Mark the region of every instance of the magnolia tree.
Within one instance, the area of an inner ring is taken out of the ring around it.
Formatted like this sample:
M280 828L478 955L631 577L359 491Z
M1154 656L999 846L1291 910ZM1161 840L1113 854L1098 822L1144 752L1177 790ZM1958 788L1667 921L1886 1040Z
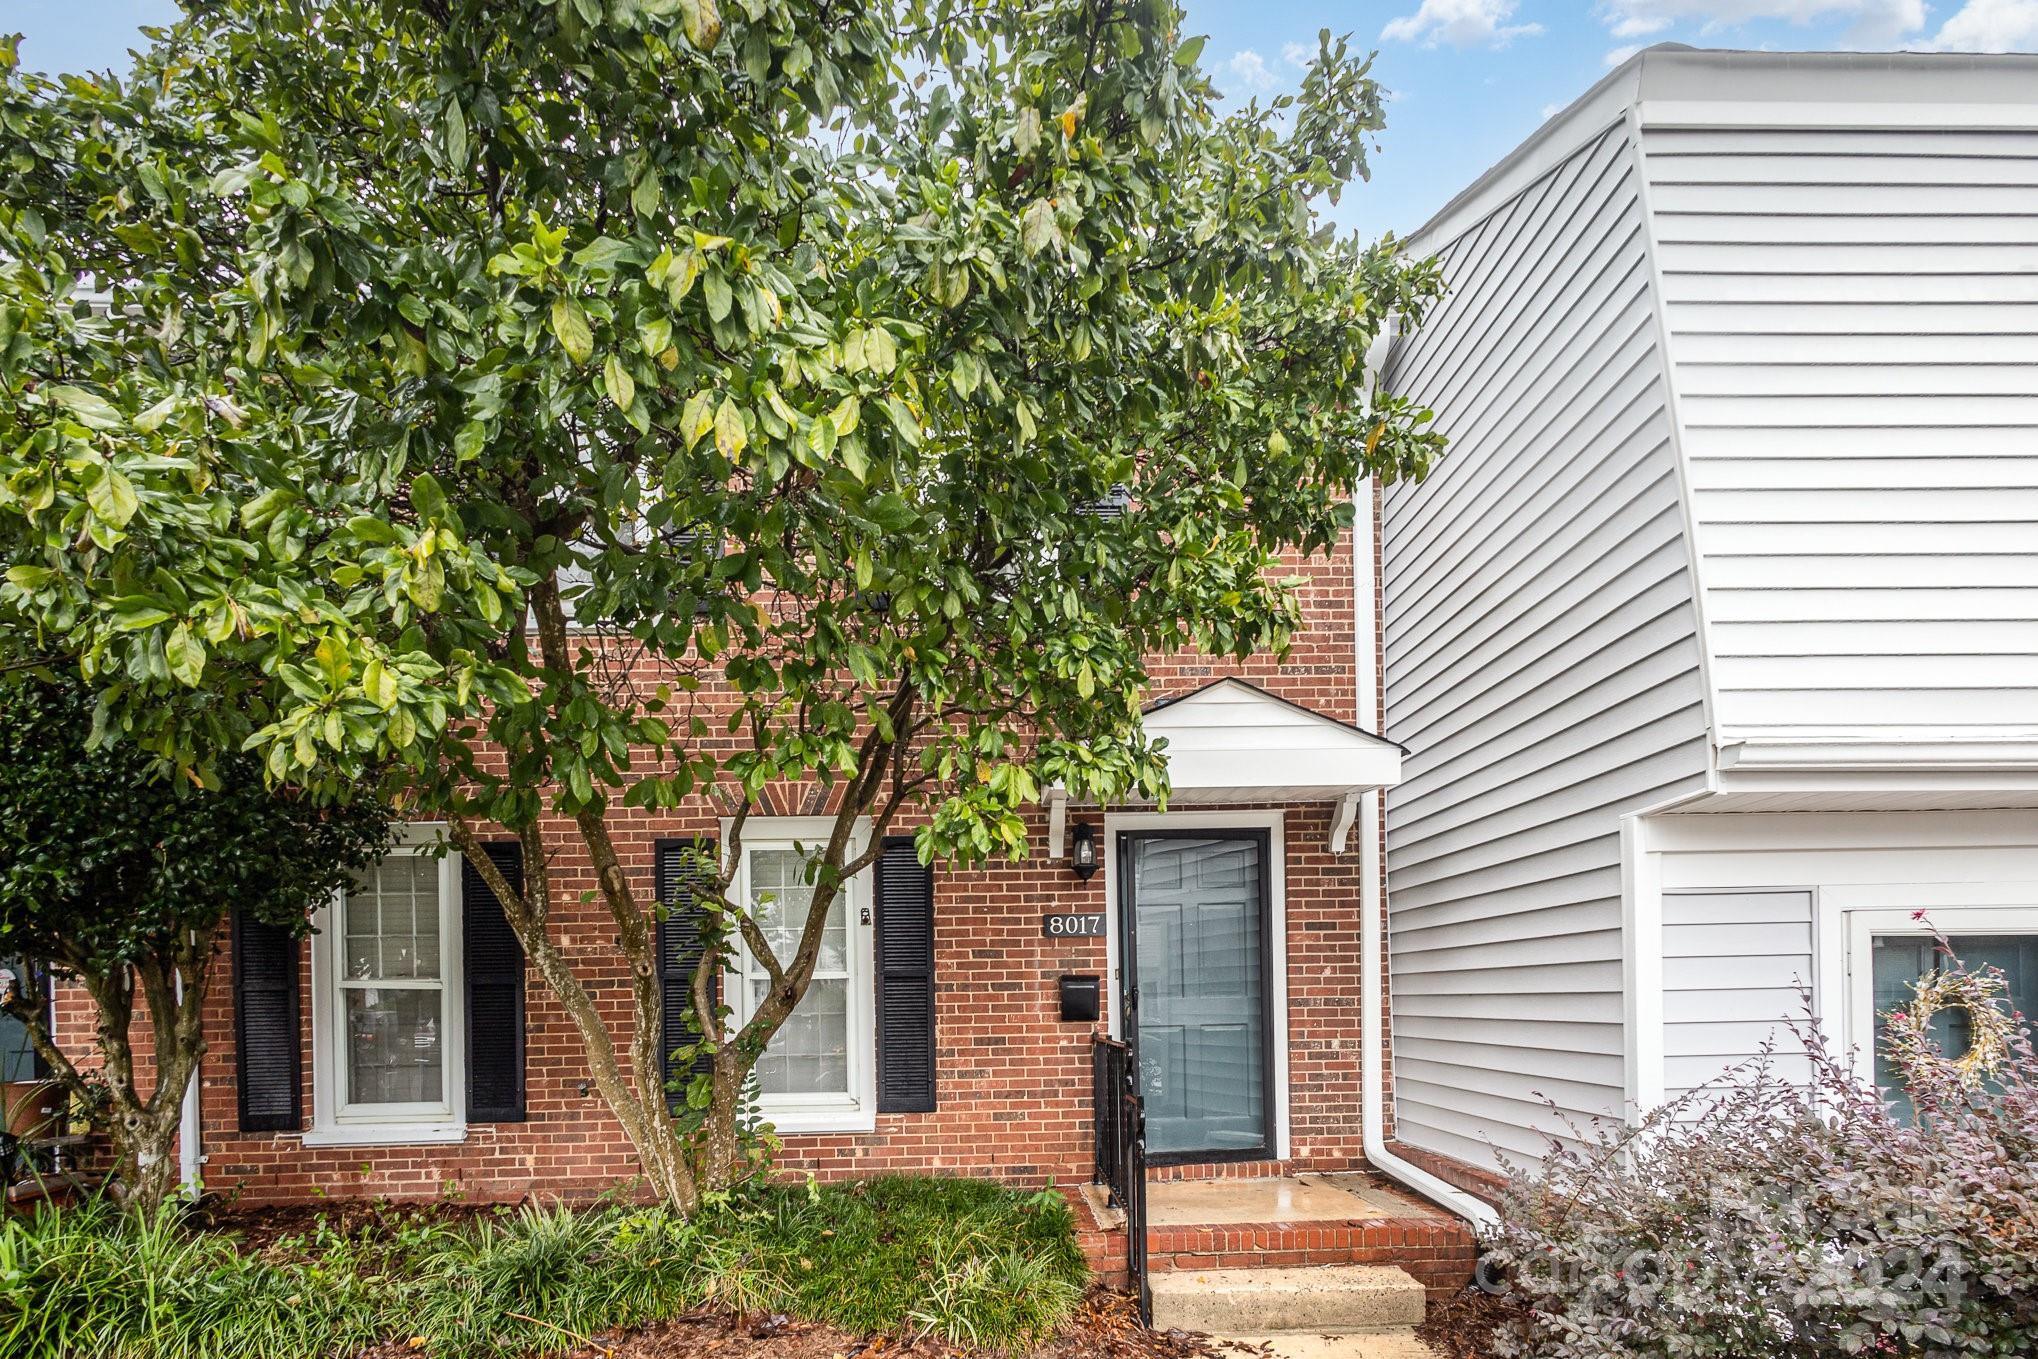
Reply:
M1316 215L1364 165L1383 102L1365 64L1326 36L1298 95L1224 115L1168 0L1009 3L657 0L219 0L157 38L129 83L9 80L1 118L19 149L0 195L0 534L11 563L0 604L8 647L91 679L103 732L202 773L217 750L247 748L275 778L315 786L394 762L411 806L445 818L583 1039L592 1074L658 1192L682 1209L741 1171L737 1121L746 1074L813 976L830 903L904 816L925 859L1024 853L1026 808L1051 784L1085 797L1165 796L1166 763L1138 722L1149 658L1189 647L1224 656L1283 649L1299 616L1282 557L1332 547L1362 478L1419 476L1438 445L1421 411L1364 385L1364 355L1391 312L1416 321L1438 286L1434 269L1333 234ZM713 807L731 826L697 907L704 944L691 1007L703 1064L675 1121L662 1090L655 901L623 868L614 836L624 808ZM484 822L508 827L541 866L540 817L570 820L632 977L631 1023L613 1028L590 999L591 963L561 947L556 887L538 870L516 891L475 848ZM813 907L787 954L728 891L747 818L780 786L819 783L833 823L813 852ZM769 977L740 1026L712 984L740 946Z

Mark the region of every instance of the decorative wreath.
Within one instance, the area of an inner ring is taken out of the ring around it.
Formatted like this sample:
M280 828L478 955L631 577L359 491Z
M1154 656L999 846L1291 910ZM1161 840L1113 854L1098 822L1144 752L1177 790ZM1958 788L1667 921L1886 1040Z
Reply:
M1928 1062L1949 1069L1962 1084L1972 1088L1999 1070L2009 1058L2016 1024L2002 1001L2007 988L2003 976L1995 970L1938 969L1924 974L1914 985L1913 1003L1888 1015L1888 1037L1893 1058L1907 1073ZM1969 1020L1970 1041L1967 1050L1958 1057L1946 1057L1931 1032L1931 1021L1943 1010L1964 1010Z

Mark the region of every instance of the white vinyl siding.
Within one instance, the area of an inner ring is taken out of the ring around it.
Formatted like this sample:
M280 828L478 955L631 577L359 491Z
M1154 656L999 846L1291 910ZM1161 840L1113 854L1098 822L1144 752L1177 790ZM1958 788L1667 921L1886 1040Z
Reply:
M1814 981L1813 893L1803 890L1767 891L1666 893L1663 898L1663 936L1665 1093L1673 1099L1758 1059L1767 1043L1774 1043L1774 1070L1787 1079L1807 1081L1810 1072L1789 1021L1804 1018Z
M1612 127L1439 250L1450 294L1390 356L1386 386L1433 407L1451 448L1423 485L1391 488L1382 511L1387 735L1409 747L1402 784L1387 793L1391 973L1397 1137L1487 1167L1498 1149L1533 1157L1554 1125L1543 1095L1576 1119L1620 1113L1624 1097L1620 814L1702 785L1707 760L1696 626L1634 153L1622 126Z
M2038 733L2038 130L2003 129L1649 128L1643 145L1711 643L1719 741L1774 737L1997 738Z

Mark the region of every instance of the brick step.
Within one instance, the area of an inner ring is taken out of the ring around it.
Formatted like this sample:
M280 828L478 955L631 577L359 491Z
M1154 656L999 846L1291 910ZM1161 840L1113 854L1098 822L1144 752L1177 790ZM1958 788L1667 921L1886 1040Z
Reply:
M1322 1335L1282 1333L1229 1337L1225 1342L1240 1359L1415 1359L1442 1359L1410 1328L1398 1328L1373 1333L1338 1335Z
M1339 1265L1312 1267L1181 1270L1155 1274L1151 1281L1154 1326L1160 1329L1172 1328L1224 1336L1290 1335L1343 1336L1406 1330L1422 1323L1425 1307L1425 1286L1402 1268L1378 1265Z
M1425 1288L1440 1294L1461 1289L1470 1279L1477 1260L1477 1242L1469 1226L1451 1215L1278 1223L1230 1223L1158 1226L1149 1230L1149 1268L1156 1278L1170 1272L1340 1266L1393 1266L1405 1272Z

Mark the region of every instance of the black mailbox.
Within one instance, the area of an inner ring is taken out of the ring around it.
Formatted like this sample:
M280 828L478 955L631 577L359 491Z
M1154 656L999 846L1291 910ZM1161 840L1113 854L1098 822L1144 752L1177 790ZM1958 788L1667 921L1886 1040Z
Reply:
M1094 1023L1100 1018L1100 977L1093 975L1071 975L1059 977L1059 1017L1062 1022Z

